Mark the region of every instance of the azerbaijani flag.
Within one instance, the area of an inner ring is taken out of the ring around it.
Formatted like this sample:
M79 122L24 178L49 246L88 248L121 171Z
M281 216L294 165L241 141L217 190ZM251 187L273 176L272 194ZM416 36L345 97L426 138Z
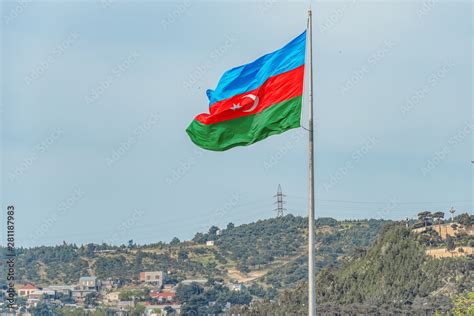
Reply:
M300 123L303 87L306 40L306 30L282 48L259 58L251 63L231 69L223 74L215 90L207 90L207 95L210 101L209 106L209 113L203 113L196 116L186 131L193 142L206 150L223 151L233 147L249 145L275 134L279 134L290 129L299 127Z

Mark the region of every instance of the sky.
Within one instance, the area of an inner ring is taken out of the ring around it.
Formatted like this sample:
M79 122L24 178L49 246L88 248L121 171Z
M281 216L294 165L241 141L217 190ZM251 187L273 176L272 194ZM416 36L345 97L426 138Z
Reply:
M111 0L89 1L24 1L1 1L1 209L15 205L15 231L17 247L60 244L64 241L80 244L88 242L122 244L131 239L140 244L170 240L174 237L189 241L197 231L206 231L212 224L223 228L230 222L241 224L275 216L274 194L281 183L288 213L303 216L307 215L308 169L307 130L295 129L252 145L221 152L202 151L190 141L184 131L195 115L207 111L206 89L213 88L224 71L249 62L284 45L306 28L308 3L299 1L125 1ZM316 216L343 219L379 218L402 219L415 216L420 210L472 212L473 176L472 39L472 1L314 1L313 41L316 189ZM1 239L4 244L6 228L2 219Z

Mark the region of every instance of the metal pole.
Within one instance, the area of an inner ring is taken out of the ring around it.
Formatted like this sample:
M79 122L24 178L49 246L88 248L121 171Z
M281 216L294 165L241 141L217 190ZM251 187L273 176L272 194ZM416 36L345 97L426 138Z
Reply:
M314 153L313 130L313 80L312 57L312 12L310 7L308 14L308 75L309 87L308 91L309 113L309 122L308 126L309 132L309 203L308 226L308 316L316 316L316 303L315 260L314 219L315 221L314 200Z

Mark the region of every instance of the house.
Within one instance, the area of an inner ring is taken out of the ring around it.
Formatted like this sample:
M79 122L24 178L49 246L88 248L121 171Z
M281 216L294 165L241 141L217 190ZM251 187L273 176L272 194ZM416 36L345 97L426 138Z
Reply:
M99 291L101 284L99 279L96 278L98 277L92 276L84 276L79 279L79 285L80 289L84 290L95 291Z
M97 293L98 292L94 290L80 289L76 289L71 292L72 298L79 302L84 302L85 297L89 294L93 293Z
M166 284L164 285L163 286L161 292L166 293L171 292L175 293L176 291L176 286L173 284Z
M232 291L234 291L238 292L242 291L243 287L242 284L234 284L230 283L225 285Z
M120 292L111 292L105 295L105 299L109 302L118 302L120 299Z
M37 289L29 294L27 302L28 306L32 306L36 307L38 303L40 303L43 299L47 299L54 300L55 296L55 291L47 290L43 290Z
M43 290L38 289L30 293L29 298L36 298L40 299L44 297L54 299L55 295L55 291L43 289Z
M18 287L17 290L18 296L23 297L27 297L32 293L37 290L39 289L31 283L27 283L22 286Z
M140 272L139 279L142 282L151 283L156 284L160 288L163 284L164 279L165 275L163 271L151 271L149 272Z
M168 304L166 305L147 305L145 309L144 314L146 316L165 316L180 315L181 307L181 305ZM174 311L175 312L169 313L166 310L170 309Z
M41 299L37 298L28 298L26 303L28 307L36 307L41 301Z
M206 241L206 246L214 246L215 242L212 240L208 240L210 241Z
M73 297L72 296L72 291L74 290L74 286L66 285L53 285L45 288L44 290L49 291L54 291L55 293L55 297L57 298L61 296L67 298Z
M101 280L100 284L102 289L108 292L112 291L112 290L117 288L120 286L121 282L120 280L108 278L107 280Z
M172 292L152 292L151 291L150 296L152 299L156 299L160 304L165 303L173 302L175 300L176 296L176 294Z

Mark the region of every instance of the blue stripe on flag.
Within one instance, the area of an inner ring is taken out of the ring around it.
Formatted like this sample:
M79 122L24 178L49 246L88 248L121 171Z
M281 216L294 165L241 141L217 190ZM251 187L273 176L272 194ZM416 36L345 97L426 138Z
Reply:
M268 78L294 69L304 64L306 43L306 31L305 31L282 48L259 58L251 63L234 68L225 72L219 81L215 90L207 90L206 92L210 102L209 106L216 102L227 99L238 94L253 90L262 85Z

